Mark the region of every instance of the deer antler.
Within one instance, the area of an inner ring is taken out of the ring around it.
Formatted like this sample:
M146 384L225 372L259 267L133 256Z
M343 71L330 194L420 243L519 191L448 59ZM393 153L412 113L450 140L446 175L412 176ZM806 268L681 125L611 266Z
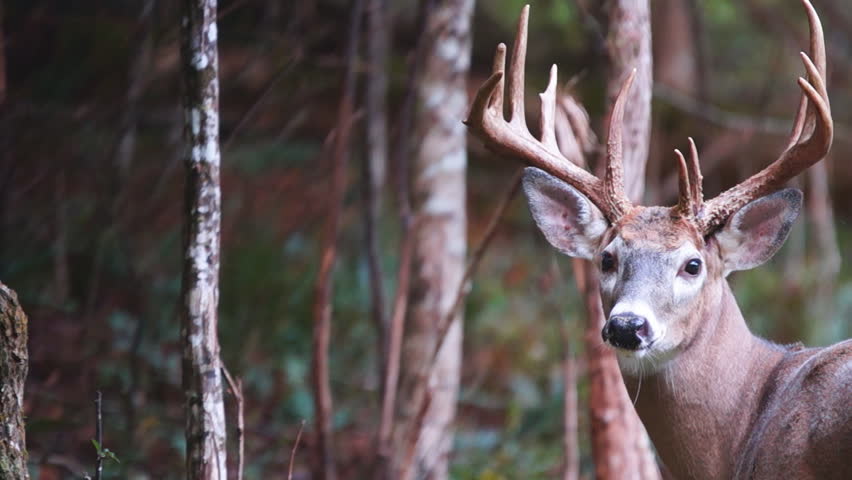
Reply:
M634 75L629 76L615 102L607 145L607 162L606 177L603 181L571 162L560 153L556 140L555 123L557 68L552 66L547 89L541 95L541 141L534 138L527 128L524 111L524 77L529 9L528 4L521 12L509 70L508 99L509 121L504 120L503 113L504 79L506 46L502 43L498 45L494 61L492 75L478 90L465 124L493 151L510 155L541 169L573 186L587 197L600 209L608 220L613 223L630 210L632 205L625 195L622 176L621 129L625 99Z
M693 139L689 136L690 150L690 154L689 161L686 160L680 150L674 149L678 158L679 176L679 199L676 209L679 215L685 217L694 219L700 215L703 207L703 197L702 186L703 178L700 171L697 149Z
M777 160L755 175L707 202L703 212L696 212L698 224L704 233L708 234L726 222L729 216L751 201L781 187L788 181L825 157L831 147L833 136L833 126L825 77L826 68L825 49L822 26L815 10L809 0L801 0L807 12L810 28L810 48L813 61L804 51L800 54L808 75L808 81L800 77L798 83L802 91L799 107L787 147Z

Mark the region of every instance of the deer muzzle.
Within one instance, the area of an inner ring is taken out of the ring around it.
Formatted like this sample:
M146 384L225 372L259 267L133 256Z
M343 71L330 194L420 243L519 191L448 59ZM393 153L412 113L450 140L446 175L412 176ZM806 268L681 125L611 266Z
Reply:
M628 350L638 350L647 347L651 341L651 329L648 321L645 317L630 313L620 313L610 317L602 330L602 337L604 341L617 348Z

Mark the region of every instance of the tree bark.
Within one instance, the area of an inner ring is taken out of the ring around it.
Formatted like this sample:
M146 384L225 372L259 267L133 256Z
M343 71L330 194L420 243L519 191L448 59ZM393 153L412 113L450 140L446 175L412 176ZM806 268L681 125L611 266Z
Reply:
M413 262L406 336L403 348L403 360L396 426L394 460L395 478L444 479L447 475L460 375L462 338L462 314L455 315L433 365L432 357L439 341L438 331L451 310L465 270L466 240L466 130L460 121L466 114L468 102L465 82L470 63L472 0L445 0L437 4L426 19L424 50L420 54L424 63L416 88L419 109L415 122L415 137L418 141L413 164L413 207L417 226L414 230Z
M28 479L26 439L23 412L23 396L28 367L28 358L27 341L28 335L27 326L28 320L19 303L15 292L0 283L0 386L0 416L3 420L0 429L0 479Z
M576 284L583 295L587 316L587 329L584 339L589 377L589 404L591 421L592 451L595 463L595 477L601 480L618 479L659 479L660 474L651 449L649 439L634 409L623 382L614 351L602 345L600 336L605 320L600 298L598 274L592 263L576 259L574 263ZM610 62L607 83L608 104L612 105L623 82L632 69L637 68L637 74L626 103L623 139L625 189L632 202L640 202L644 192L645 171L650 143L652 80L652 59L649 0L610 0L603 9L607 31L606 46ZM601 158L597 165L604 164Z
M218 285L220 253L221 196L220 183L218 51L217 46L217 0L184 0L182 4L181 29L182 65L185 96L185 133L187 137L186 170L186 222L182 296L183 381L186 417L187 479L227 479L226 429L217 330Z

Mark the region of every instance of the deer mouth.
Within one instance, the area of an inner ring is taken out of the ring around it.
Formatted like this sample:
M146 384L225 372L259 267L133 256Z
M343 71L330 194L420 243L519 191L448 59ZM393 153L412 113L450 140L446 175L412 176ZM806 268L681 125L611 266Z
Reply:
M607 342L612 346L618 351L627 353L644 355L647 351L651 350L658 340L656 339L649 341L642 341L636 345L622 345L612 341Z

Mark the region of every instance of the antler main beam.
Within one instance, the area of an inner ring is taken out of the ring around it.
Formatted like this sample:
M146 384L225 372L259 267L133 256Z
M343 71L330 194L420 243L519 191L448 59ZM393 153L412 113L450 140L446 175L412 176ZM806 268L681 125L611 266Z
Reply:
M492 75L478 90L469 115L465 122L490 150L517 158L532 166L539 168L573 186L598 206L610 222L614 222L632 207L624 194L623 185L611 181L621 182L621 114L614 115L612 132L608 146L609 155L606 182L601 180L570 161L560 153L556 140L555 123L557 73L556 65L552 66L547 89L541 95L541 140L536 139L528 130L524 110L524 74L527 40L529 9L527 4L521 13L508 74L508 121L504 118L503 107L506 47L503 43L498 45L494 61ZM623 113L624 96L629 87L631 75L616 102L616 113L620 104ZM616 150L609 148L616 135L618 139Z
M833 139L833 124L825 79L826 71L825 46L822 27L818 15L809 0L801 0L807 12L810 28L810 57L803 52L800 54L806 70L808 79L798 78L798 84L803 91L795 121L786 150L772 164L743 182L707 202L703 214L698 217L699 225L704 233L708 234L725 223L728 217L748 203L779 188L805 170L825 157L829 150Z

